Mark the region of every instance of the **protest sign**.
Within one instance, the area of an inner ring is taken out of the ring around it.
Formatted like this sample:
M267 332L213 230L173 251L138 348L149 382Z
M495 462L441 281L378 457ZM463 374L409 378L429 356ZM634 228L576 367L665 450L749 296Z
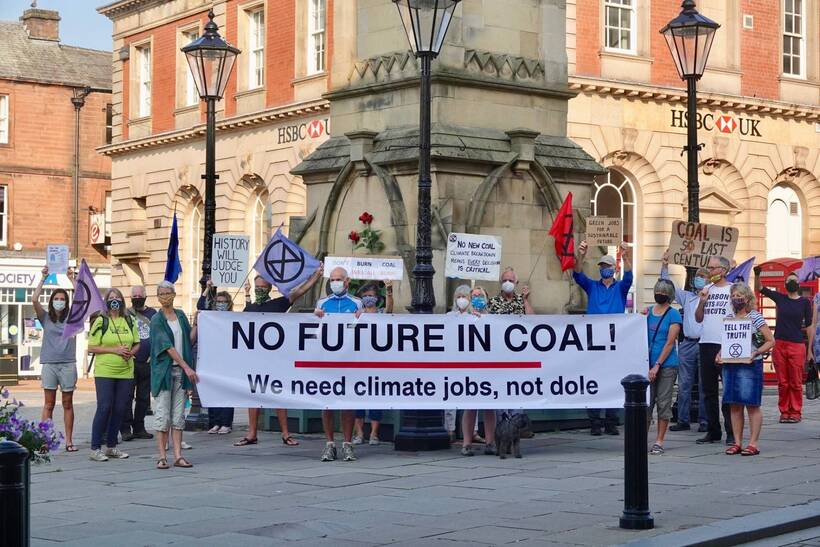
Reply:
M324 277L329 277L331 271L337 267L342 267L348 272L348 276L353 279L364 280L403 280L404 266L403 259L398 257L333 257L327 256L324 261Z
M596 246L618 246L623 240L621 218L598 216L591 216L586 218L586 240L589 245Z
M731 261L734 255L739 237L739 232L737 228L682 221L673 221L669 246L671 263L689 267L706 267L710 257L723 257Z
M500 276L500 268L502 247L501 238L494 236L458 233L450 233L448 239L445 272L445 277L464 279L487 280L497 281Z
M721 360L726 363L749 363L751 360L752 344L752 338L754 330L750 319L727 318L723 320L723 328L721 336Z
M214 234L213 238L211 279L215 287L228 287L237 288L242 286L247 278L249 257L249 236L226 234Z
M348 314L330 314L321 319L309 314L265 314L204 311L199 316L198 390L204 406L321 409L437 409L470 408L500 409L519 408L545 409L622 408L625 396L620 380L630 374L646 374L648 367L646 318L631 314L568 316L467 316L364 314L358 319Z
M49 274L66 274L69 266L69 249L67 245L47 245L47 266L49 270Z

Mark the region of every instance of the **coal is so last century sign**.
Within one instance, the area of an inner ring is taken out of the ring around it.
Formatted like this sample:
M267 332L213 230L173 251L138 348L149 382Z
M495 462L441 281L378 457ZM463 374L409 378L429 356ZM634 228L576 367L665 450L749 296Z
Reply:
M731 262L736 249L739 237L739 229L732 227L682 221L673 221L669 247L671 263L688 267L706 267L710 257L724 257Z

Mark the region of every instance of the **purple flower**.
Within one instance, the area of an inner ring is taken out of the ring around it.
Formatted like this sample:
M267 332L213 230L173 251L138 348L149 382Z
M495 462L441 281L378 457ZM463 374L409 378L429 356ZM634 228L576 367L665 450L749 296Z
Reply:
M1 392L0 390L0 397L4 398L2 399L6 399L9 397L10 393L8 389L7 388L3 388Z

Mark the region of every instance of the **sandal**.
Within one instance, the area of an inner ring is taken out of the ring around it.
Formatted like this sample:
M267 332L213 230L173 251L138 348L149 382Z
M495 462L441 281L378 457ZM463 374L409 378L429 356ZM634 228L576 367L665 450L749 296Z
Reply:
M79 450L72 444L67 444L65 447L65 451L68 452L76 452Z
M162 470L169 469L170 467L167 462L167 458L158 458L157 461L156 468Z
M174 465L175 467L186 468L190 468L194 466L183 457L180 457L175 461Z
M258 439L254 438L255 439L249 439L245 437L243 437L243 438L233 444L233 446L237 446L238 447L250 445L255 445L258 443Z
M290 435L286 436L288 437L282 437L282 441L284 445L289 446L298 446L300 443Z
M761 454L760 453L760 451L757 447L749 445L745 448L741 450L743 451L740 452L742 456L753 456Z
M728 455L736 455L742 452L742 448L739 444L734 444L725 450L725 454Z

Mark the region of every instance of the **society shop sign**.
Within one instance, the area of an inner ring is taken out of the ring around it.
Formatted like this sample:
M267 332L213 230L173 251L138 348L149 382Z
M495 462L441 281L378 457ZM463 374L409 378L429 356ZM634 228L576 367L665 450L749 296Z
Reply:
M499 280L502 248L501 238L493 236L458 233L451 233L448 237L445 271L445 276L451 278L498 281Z
M761 120L721 114L706 113L704 114L698 112L696 116L696 128L711 131L716 130L723 133L732 133L736 132L743 136L761 137L759 126ZM680 128L686 128L688 124L688 116L686 110L671 109L671 127Z
M199 317L198 391L205 406L322 409L374 409L527 408L550 409L613 408L623 406L622 378L633 373L645 374L648 367L646 319L636 314L569 316L469 316L364 314L357 319L350 314L330 314L321 319L309 314L265 314L204 311Z

